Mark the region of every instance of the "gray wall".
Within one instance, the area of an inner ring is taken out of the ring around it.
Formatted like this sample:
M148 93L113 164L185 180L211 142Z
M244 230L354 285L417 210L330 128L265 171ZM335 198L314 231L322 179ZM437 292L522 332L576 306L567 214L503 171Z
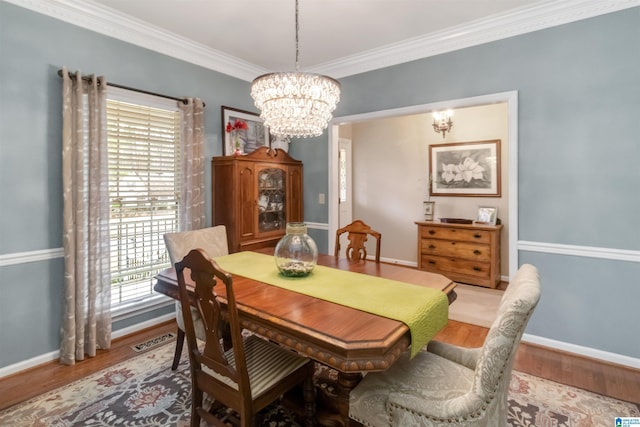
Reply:
M509 91L518 90L519 240L524 241L634 251L634 262L519 251L519 262L531 262L539 268L543 288L542 300L527 329L527 334L602 351L638 358L640 354L638 340L637 302L640 298L640 264L637 260L640 247L640 227L638 223L640 208L640 82L640 7L483 45L341 79L344 97L335 116L342 116Z
M335 116L341 116L513 90L519 90L519 234L520 240L640 251L640 230L636 221L640 207L639 128L640 7L628 10L459 51L341 79L344 94ZM61 82L56 73L60 66L104 74L111 82L177 96L197 96L206 100L207 157L221 154L220 105L254 111L249 94L249 83L79 28L0 1L0 255L61 248L61 183L60 102ZM520 261L533 263L540 269L544 296L527 332L537 336L627 356L640 357L640 347L630 338L637 335L637 302L640 298L640 263L520 251ZM62 294L62 258L0 266L0 368L58 349ZM329 218L326 206L317 205L317 194L327 191L327 133L321 137L293 143L290 153L305 163L305 220L325 224ZM326 231L312 230L322 249L327 243ZM207 219L210 224L209 197Z
M220 105L232 106L255 112L249 92L249 83L74 26L52 18L0 1L0 256L42 250L54 250L62 247L61 96L62 83L56 72L63 66L86 73L101 73L111 82L173 96L198 96L206 102L205 124L206 136L205 158L222 154ZM0 266L0 368L53 351L58 349L63 297L63 259L58 257L42 261ZM173 310L172 306L113 324L116 330ZM206 187L210 192L210 163L206 160ZM207 200L207 224L211 223L210 196Z

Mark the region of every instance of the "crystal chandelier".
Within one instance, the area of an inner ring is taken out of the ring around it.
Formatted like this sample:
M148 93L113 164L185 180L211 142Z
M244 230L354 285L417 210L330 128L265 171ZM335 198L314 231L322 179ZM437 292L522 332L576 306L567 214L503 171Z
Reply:
M300 73L298 59L299 54L298 43L298 0L295 1L295 25L296 45L295 72L279 72L262 75L254 79L251 86L251 95L257 108L261 111L260 116L271 134L287 137L306 137L319 136L327 126L332 117L332 113L340 99L340 83L333 78L313 73Z

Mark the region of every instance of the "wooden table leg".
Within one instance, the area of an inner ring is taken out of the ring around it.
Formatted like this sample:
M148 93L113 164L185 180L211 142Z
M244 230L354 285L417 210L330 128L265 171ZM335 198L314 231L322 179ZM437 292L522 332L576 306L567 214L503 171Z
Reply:
M360 426L360 424L354 421L349 418L349 399L350 391L361 381L363 377L361 373L346 373L338 372L338 406L339 414L343 422L345 427L350 426Z

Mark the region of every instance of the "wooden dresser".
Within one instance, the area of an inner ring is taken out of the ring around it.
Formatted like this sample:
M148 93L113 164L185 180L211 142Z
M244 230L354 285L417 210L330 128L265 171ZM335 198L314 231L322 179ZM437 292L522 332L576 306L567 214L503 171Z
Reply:
M502 225L440 223L439 221L418 221L418 269L441 274L457 282L472 284L496 289L500 281L500 237Z

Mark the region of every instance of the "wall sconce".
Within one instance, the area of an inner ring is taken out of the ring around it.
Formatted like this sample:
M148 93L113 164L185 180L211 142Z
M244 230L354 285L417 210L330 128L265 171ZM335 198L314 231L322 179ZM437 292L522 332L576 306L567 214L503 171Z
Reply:
M453 125L451 118L453 114L452 110L448 110L441 112L434 112L433 115L434 120L433 125L434 131L437 133L442 133L444 140L446 131L450 131Z

